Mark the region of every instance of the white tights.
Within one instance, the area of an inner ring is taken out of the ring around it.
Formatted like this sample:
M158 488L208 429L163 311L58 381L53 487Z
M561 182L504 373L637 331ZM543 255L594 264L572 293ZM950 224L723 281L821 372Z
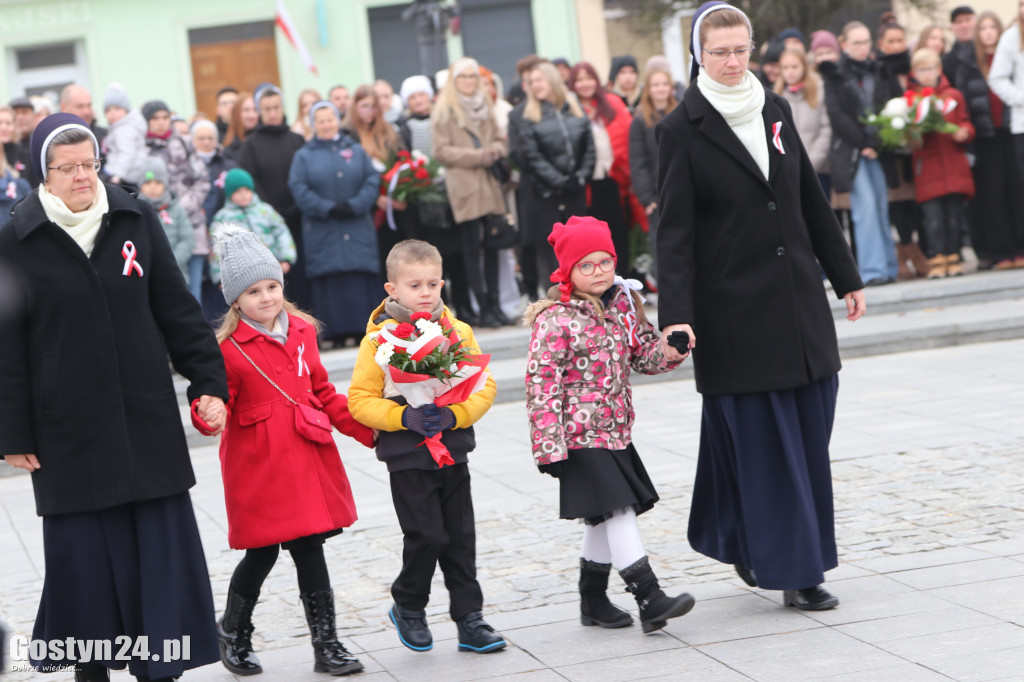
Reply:
M581 555L584 559L597 563L614 563L616 570L622 570L642 558L645 554L640 536L635 512L630 508L615 510L612 517L597 526L584 525Z

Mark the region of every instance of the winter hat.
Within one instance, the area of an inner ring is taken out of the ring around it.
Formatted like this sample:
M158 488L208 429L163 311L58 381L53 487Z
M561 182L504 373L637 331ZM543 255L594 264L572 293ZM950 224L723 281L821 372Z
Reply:
M209 128L216 136L217 130L216 124L208 119L197 119L190 125L190 133L195 133L198 129L205 128Z
M424 75L415 75L407 78L403 81L400 90L400 94L403 104L408 105L408 100L410 96L418 92L426 92L432 100L434 96L434 90L428 77Z
M621 69L630 65L639 76L639 68L636 59L630 55L616 56L612 60L608 81L609 83L613 83Z
M148 155L140 161L139 170L139 183L140 185L150 181L157 181L162 183L166 189L169 185L169 173L166 165L163 159L158 156Z
M770 41L762 57L762 64L773 64L779 62L785 45L781 39L775 39Z
M230 199L235 192L240 188L245 187L254 191L254 182L250 173L240 168L233 168L226 173L224 184L224 189L225 197Z
M832 33L826 30L816 30L811 35L810 49L812 53L820 48L826 47L830 48L838 54L842 53L836 36Z
M118 83L114 82L109 84L104 94L103 105L104 111L112 106L121 108L127 111L131 110L130 102L126 93L122 85Z
M671 65L668 59L663 55L654 55L647 60L645 64L644 71L645 75L656 69L672 73L671 69Z
M274 84L267 82L258 86L254 94L254 104L258 112L261 101L259 100L268 95L276 95L281 96L281 90Z
M444 68L436 72L434 76L434 82L438 90L443 89L448 79L448 68Z
M31 135L30 144L31 157L36 175L41 182L45 182L47 172L46 151L56 136L69 129L80 129L89 135L93 142L96 158L100 158L100 148L95 136L84 120L73 114L63 112L47 116L38 124Z
M700 41L700 26L703 20L709 13L720 10L731 10L740 13L746 21L751 37L753 36L753 28L747 15L740 9L719 0L712 0L701 5L693 17L691 24L691 37L690 51L693 58L691 64L690 82L694 83L697 78L702 61L702 47Z
M786 40L791 38L799 40L802 45L807 46L807 40L805 35L798 29L794 27L790 27L783 30L776 38L779 42L784 43Z
M581 259L592 252L604 250L616 258L616 253L608 224L593 217L571 216L565 224L555 223L547 240L553 247L560 266L552 274L549 280L559 284L562 302L568 302L572 292L571 275L572 270Z
M143 116L147 122L153 118L158 112L165 111L171 113L166 103L160 100L152 100L145 103L142 107L142 112Z
M950 22L955 22L958 17L962 15L974 15L975 13L974 9L969 6L964 5L956 7L951 11Z
M315 115L318 110L323 109L329 109L333 111L336 118L341 119L340 113L337 108L332 102L325 100L320 100L311 105L308 115L310 127L315 127Z
M272 279L284 286L282 267L271 252L254 233L239 225L230 223L219 223L213 228L214 248L220 264L222 290L227 305L232 305L247 288L264 279Z

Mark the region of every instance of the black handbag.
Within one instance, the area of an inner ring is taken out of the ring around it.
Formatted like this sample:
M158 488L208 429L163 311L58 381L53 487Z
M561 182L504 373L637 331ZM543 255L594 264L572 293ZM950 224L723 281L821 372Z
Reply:
M449 203L446 199L445 201L417 201L413 205L417 213L417 218L419 226L435 229L441 229L445 230L452 229L455 225L454 217Z
M482 218L484 229L483 245L485 249L496 250L511 248L519 246L519 232L510 213L504 214L490 214Z

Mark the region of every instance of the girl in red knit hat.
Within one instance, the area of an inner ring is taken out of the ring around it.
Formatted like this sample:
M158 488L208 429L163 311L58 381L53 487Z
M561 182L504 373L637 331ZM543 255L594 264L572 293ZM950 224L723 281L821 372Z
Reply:
M571 217L565 224L557 223L548 237L560 265L550 278L555 284L547 298L529 307L524 320L533 326L526 377L527 403L534 459L540 470L560 480L560 518L584 520L579 579L582 624L613 628L631 625L632 616L612 604L605 593L613 562L637 602L644 633L664 628L668 619L684 615L695 605L689 593L670 598L660 589L643 547L635 517L652 508L659 498L630 437L634 417L629 380L630 369L650 375L669 371L680 363L668 361L661 351L660 336L645 318L639 283L616 276L616 254L608 224L591 217Z

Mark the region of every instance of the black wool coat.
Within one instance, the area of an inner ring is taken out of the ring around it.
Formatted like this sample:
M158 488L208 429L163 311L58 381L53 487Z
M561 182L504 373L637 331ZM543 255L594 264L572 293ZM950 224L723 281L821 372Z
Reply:
M65 231L47 219L36 191L14 207L13 218L0 228L0 272L6 294L0 303L0 455L35 454L42 465L32 476L38 514L45 516L94 510L186 492L195 482L168 362L168 353L175 369L192 382L187 392L190 400L206 394L228 399L224 362L213 334L176 263L163 228L153 208L118 186L106 185L109 206L90 258ZM126 243L131 241L142 276L133 268L124 275Z
M660 221L657 237L659 284L659 325L690 323L698 340L693 354L698 392L706 394L734 394L783 390L802 386L837 373L840 365L835 327L818 268L820 262L839 297L863 287L853 256L798 135L788 102L768 91L762 113L769 149L770 168L767 180L732 129L695 86L686 90L682 103L656 125ZM773 127L779 122L782 153L773 145Z
M301 242L302 214L295 201L288 186L289 173L294 156L305 144L304 137L290 130L287 124L273 126L260 124L247 135L238 156L238 165L253 176L256 194L264 201L270 204L285 220L297 242Z

